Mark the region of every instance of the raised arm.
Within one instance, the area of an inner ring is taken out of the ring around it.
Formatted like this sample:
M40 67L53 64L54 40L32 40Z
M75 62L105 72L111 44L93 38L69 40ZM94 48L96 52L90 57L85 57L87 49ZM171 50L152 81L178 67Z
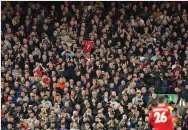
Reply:
M63 51L61 54L62 58L64 56L66 51Z

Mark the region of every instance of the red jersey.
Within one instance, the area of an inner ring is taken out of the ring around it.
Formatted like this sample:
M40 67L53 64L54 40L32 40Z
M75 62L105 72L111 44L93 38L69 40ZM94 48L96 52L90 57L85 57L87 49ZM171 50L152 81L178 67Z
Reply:
M35 72L37 73L39 77L42 77L43 75L43 70L40 70Z
M50 89L50 85L51 79L47 77L42 79L45 81L43 81Z
M86 53L91 53L92 49L94 46L94 42L92 41L83 41L83 43L82 43L84 47L83 52Z
M173 123L172 124L172 119L170 111L167 107L168 106L157 106L153 108L149 116L148 120L149 124L151 124L154 129L155 130L174 130Z

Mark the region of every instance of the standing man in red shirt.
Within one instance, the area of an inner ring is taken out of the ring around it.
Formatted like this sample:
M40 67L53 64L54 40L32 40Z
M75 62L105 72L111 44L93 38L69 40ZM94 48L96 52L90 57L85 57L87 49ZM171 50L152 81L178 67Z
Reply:
M149 116L148 123L149 121L149 125L150 123L154 129L155 130L174 130L172 119L170 112L170 111L166 105L166 101L165 97L161 96L160 98L159 96L158 102L158 106L154 107L151 112Z
M94 47L94 39L92 35L90 39L91 40L86 40L82 42L83 47L83 51L86 55L86 53L91 53L91 52Z

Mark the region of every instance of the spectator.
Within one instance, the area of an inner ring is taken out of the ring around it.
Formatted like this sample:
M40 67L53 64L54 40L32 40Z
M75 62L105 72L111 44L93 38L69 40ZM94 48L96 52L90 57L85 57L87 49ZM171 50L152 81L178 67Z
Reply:
M171 104L173 108L172 115L174 114L179 122L175 124L176 129L187 129L187 93L188 71L188 31L187 2L98 2L70 2L66 1L62 3L58 2L2 2L1 48L1 54L2 58L1 67L1 103L1 116L2 130L31 129L48 129L71 130L82 129L86 130L95 129L122 130L127 128L132 129L151 129L147 122L148 115L152 107L156 105L158 94L178 94L178 101L175 105Z

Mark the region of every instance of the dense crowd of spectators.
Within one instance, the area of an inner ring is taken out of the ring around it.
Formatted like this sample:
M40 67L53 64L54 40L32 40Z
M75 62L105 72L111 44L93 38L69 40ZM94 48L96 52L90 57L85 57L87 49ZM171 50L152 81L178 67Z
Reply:
M188 2L88 2L56 2L2 2L1 15L1 129L4 130L128 130L151 130L151 126L147 123L148 115L152 107L156 105L157 94L178 94L178 102L169 102L169 106L174 117L174 124L177 130L184 130L188 129L188 13Z

